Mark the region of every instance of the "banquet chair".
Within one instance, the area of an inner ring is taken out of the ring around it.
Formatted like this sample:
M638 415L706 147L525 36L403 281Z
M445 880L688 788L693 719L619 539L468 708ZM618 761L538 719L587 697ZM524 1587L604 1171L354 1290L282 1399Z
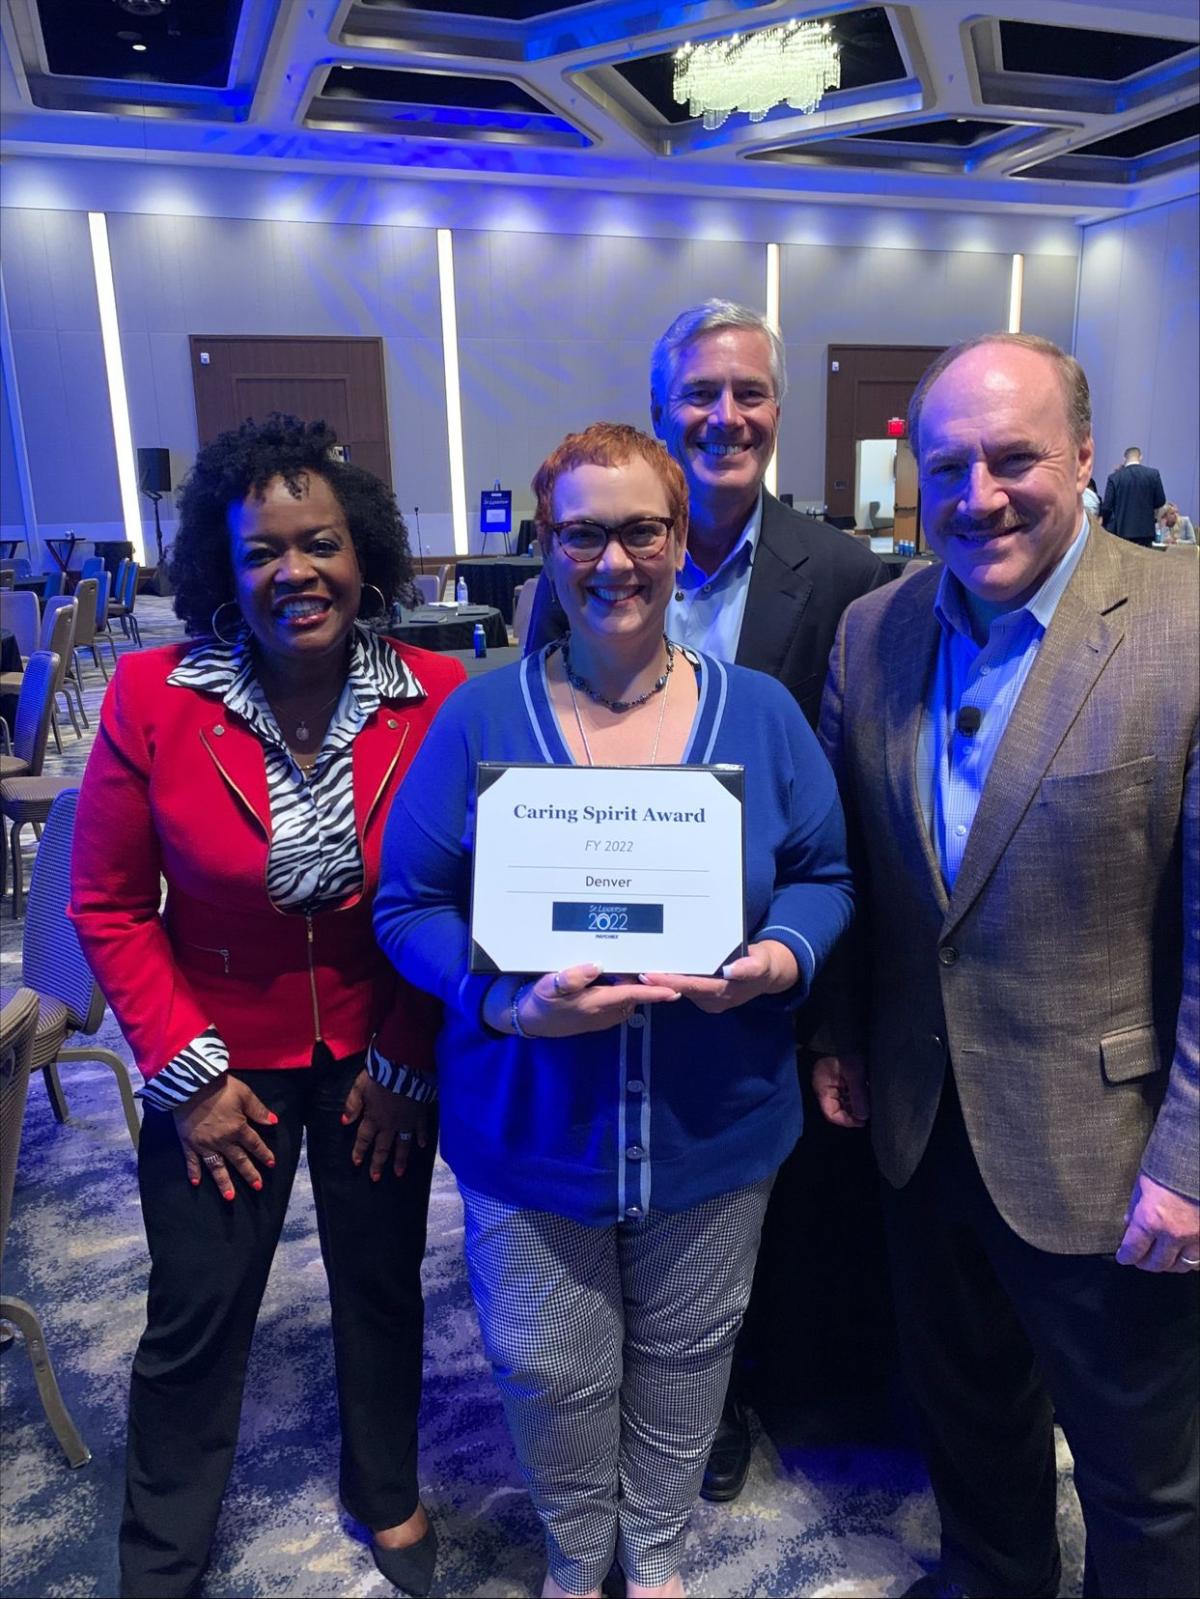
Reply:
M95 646L106 641L112 654L115 668L118 663L115 645L115 637L112 631L109 619L109 607L112 594L112 577L106 570L96 575L96 581L98 585L97 592L95 636ZM103 663L101 659L102 672Z
M5 595L3 606L3 626L14 634L22 660L28 658L38 646L38 636L41 623L40 604L37 594L31 592L13 592Z
M53 652L60 658L51 697L51 728L58 753L63 751L57 708L57 698L61 693L77 737L83 736L66 683L66 675L74 639L75 617L75 601L61 596L48 605L43 615L39 648ZM19 694L24 674L16 672L0 673L0 694Z
M438 580L435 574L420 573L415 576L414 581L416 588L420 591L424 603L429 604L433 603L439 599Z
M21 986L0 1012L0 1255L1 1259L10 1219L39 1008L38 994ZM46 1417L72 1468L86 1464L91 1457L64 1403L46 1345L39 1316L30 1303L3 1293L0 1297L0 1320L14 1326L23 1336Z
M450 563L445 563L440 566L437 575L437 593L436 598L440 600L446 597L447 584L450 580L452 567Z
M73 654L73 670L76 683L82 698L82 681L80 665L80 657L83 650L90 650L94 661L107 681L108 675L97 649L96 636L97 603L99 595L99 578L89 578L80 581L76 588L74 596L78 606Z
M136 1150L141 1130L127 1066L118 1054L93 1042L65 1048L75 1035L91 1040L105 1016L105 1000L88 966L73 925L66 914L70 893L70 856L79 795L77 778L64 780L45 813L45 827L33 867L23 933L21 983L36 992L41 1003L32 1056L32 1071L42 1070L53 1114L60 1123L67 1121L69 1109L58 1073L59 1064L94 1060L106 1066L115 1076L128 1134Z
M52 652L36 650L30 656L21 680L10 749L0 750L0 782L13 778L41 774L51 717L54 678L58 663Z
M114 587L114 597L108 608L108 615L118 621L125 636L132 639L136 646L141 647L140 629L134 613L135 609L140 568L134 560L123 560Z
M42 594L43 605L52 598L64 593L64 575L61 570L45 573Z
M85 579L96 577L107 571L104 558L94 555L86 558L80 563L80 576Z
M7 592L12 591L15 587L15 575L11 569L0 567L0 590Z
M518 644L523 646L528 629L537 587L537 579L528 579L514 591L514 619L513 628Z

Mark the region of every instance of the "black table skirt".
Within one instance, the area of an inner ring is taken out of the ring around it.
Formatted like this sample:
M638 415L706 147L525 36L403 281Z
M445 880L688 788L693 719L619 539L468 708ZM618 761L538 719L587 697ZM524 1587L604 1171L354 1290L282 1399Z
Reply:
M408 614L403 621L388 625L387 634L403 643L440 651L472 648L475 623L482 623L488 648L507 646L507 630L500 612L495 607L471 606L455 611L445 611L431 607L421 608Z
M458 561L455 568L455 584L462 576L466 581L470 603L496 607L510 626L514 620L513 596L516 586L528 580L536 580L541 570L541 559L529 557L489 560Z

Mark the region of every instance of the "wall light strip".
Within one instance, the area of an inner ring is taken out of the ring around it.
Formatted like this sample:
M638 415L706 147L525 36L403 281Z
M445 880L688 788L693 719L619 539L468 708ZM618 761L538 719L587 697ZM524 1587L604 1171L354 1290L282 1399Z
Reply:
M449 454L452 522L455 554L469 554L469 534L467 514L454 278L452 233L448 228L437 229L437 246Z
M143 565L146 560L133 449L105 213L89 211L88 219L114 438L119 487L126 538L133 546L134 560Z
M7 395L9 421L28 555L35 571L40 571L43 557L38 531L31 471L26 442L3 273L0 267L0 363Z
M766 317L773 327L780 331L780 310L781 302L780 279L780 248L778 243L766 243ZM764 480L766 490L774 495L777 491L777 450L768 464Z
M1011 333L1021 332L1023 286L1024 254L1016 253L1012 255L1011 268L1009 306L1007 331Z

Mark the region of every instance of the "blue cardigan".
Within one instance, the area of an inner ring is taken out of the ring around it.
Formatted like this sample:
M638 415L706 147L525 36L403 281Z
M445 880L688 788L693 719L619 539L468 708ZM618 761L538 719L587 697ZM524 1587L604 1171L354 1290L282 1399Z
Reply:
M788 996L764 997L716 1016L688 1001L639 1007L627 1022L602 1032L552 1040L496 1036L481 1020L480 1005L491 978L468 975L468 919L477 761L572 763L546 691L544 654L469 681L444 703L392 806L384 837L374 923L382 948L405 978L443 999L446 1015L438 1046L442 1151L461 1183L510 1204L557 1213L590 1225L641 1217L650 1206L674 1212L767 1177L777 1169L801 1133L801 1114L791 1013L850 920L852 904L842 815L833 776L812 732L785 688L763 674L693 655L700 697L683 762L744 764L747 918L750 942L766 934L792 949L802 976Z

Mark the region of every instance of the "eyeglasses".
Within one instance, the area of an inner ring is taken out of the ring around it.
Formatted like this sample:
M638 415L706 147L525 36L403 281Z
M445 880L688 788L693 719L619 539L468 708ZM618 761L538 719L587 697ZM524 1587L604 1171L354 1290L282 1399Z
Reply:
M661 553L674 526L674 518L645 516L636 518L616 526L585 520L570 521L551 525L550 529L565 554L574 561L581 563L595 563L602 556L610 539L615 537L633 560L648 560Z

